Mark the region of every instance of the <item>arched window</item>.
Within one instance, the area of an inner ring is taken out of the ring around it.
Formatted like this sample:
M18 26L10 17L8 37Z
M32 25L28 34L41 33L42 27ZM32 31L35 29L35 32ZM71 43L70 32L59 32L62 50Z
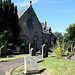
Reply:
M32 28L33 27L33 23L32 19L28 19L27 22L27 24L28 28Z

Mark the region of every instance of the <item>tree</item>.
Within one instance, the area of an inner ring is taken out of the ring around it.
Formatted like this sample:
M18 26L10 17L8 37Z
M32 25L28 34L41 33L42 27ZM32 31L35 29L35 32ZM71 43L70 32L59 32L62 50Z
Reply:
M1 35L2 27L2 20L3 22L2 13L2 0L0 0L0 33Z
M11 8L11 0L6 0L9 7L10 10Z
M2 0L0 0L0 19L2 15Z
M0 46L6 45L4 46L10 47L14 44L12 43L13 37L12 39L13 35L10 29L6 30L3 30L3 31L0 36Z
M63 36L60 32L56 32L54 33L57 39L59 39L59 42L62 42Z
M71 25L66 29L67 33L65 33L63 39L64 37L64 42L66 43L65 45L65 49L66 48L70 49L68 50L71 51L71 43L74 43L75 45L75 23Z
M12 40L7 40L8 44L10 41L13 45L13 47L18 44L19 40L20 29L18 17L17 12L17 6L14 6L14 3L11 3L11 0L3 0L3 3L2 0L0 0L0 16L3 16L1 17L0 18L0 35L3 35L1 34L5 32L3 31L8 31L9 33L9 29L10 30L13 36L14 37L11 37L9 38L13 40L11 41ZM9 39L7 35L5 39L4 37L5 40L6 38ZM2 24L1 25L1 23L2 23ZM2 41L1 40L1 42L2 42ZM3 44L4 44L4 43L3 42Z
M71 25L66 29L66 30L68 34L69 40L73 41L74 43L75 41L75 23Z

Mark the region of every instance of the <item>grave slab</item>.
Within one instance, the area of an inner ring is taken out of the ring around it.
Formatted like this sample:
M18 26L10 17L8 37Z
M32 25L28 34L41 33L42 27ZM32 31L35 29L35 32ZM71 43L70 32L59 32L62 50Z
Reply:
M37 64L37 60L35 56L26 56L28 57L24 57L25 70L24 73L27 74L34 74L39 73L38 67Z

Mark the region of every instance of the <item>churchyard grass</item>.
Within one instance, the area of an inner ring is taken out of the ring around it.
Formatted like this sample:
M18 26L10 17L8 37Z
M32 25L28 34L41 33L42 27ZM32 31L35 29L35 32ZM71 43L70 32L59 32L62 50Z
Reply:
M47 58L39 59L38 62L39 60L38 65L38 67L40 71L40 73L38 74L31 74L34 75L75 75L75 60L68 60L56 59L55 56L50 56ZM21 73L21 75L26 75L23 73L24 69L24 65L21 66L17 68L12 71L12 75L17 75Z
M0 58L0 62L6 62L10 60L15 60L16 59L23 58L25 56L29 56L29 54L22 54L18 55L9 55L12 57L4 57ZM40 55L40 52L37 52L36 55Z
M21 54L19 55L11 55L11 57L0 58L0 62L5 62L11 60L20 59L18 58L23 58L24 56L28 56L30 54Z

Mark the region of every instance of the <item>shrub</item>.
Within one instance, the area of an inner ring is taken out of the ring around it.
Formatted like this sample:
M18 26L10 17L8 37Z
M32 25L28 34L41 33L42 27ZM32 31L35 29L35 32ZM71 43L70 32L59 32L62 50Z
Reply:
M56 46L55 44L55 46L53 50L56 56L56 58L61 58L64 54L64 43L60 44L59 40Z

